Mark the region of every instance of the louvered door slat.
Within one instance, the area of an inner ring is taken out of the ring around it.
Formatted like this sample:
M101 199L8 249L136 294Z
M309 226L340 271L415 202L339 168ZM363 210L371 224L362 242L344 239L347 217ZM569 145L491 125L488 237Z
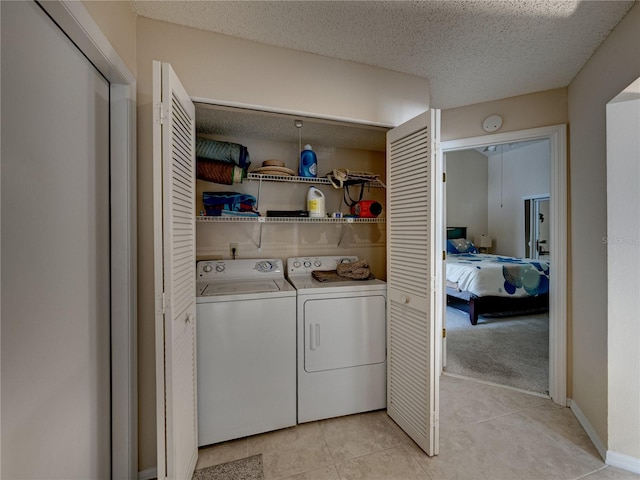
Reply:
M434 248L432 235L433 215L433 164L435 137L432 127L437 124L435 112L430 111L387 133L387 195L388 329L388 413L427 454L437 454L437 379L434 374L434 306L432 289Z

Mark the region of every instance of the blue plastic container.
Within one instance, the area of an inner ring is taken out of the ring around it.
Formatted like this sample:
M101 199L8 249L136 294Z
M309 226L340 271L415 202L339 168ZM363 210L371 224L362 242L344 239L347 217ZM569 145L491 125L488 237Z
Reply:
M300 177L317 177L317 159L315 154L312 149L311 145L306 144L304 148L300 155L299 174Z

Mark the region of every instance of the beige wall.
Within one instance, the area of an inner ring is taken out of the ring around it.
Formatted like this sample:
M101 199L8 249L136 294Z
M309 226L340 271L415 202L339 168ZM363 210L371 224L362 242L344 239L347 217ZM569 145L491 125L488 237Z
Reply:
M488 160L486 156L472 149L470 150L454 151L446 153L445 159L446 165L446 227L467 226L467 238L473 241L477 237L490 233L488 229Z
M573 307L573 399L591 424L605 446L608 438L607 425L607 248L602 239L607 233L606 160L606 104L640 75L640 5L636 4L611 33L568 87L571 161L570 175L571 205L571 267Z
M441 116L441 140L443 141L481 136L488 134L482 128L482 121L490 115L497 114L503 117L503 124L498 133L517 131L526 129L568 123L566 88L557 89L461 107L443 110ZM433 104L437 106L437 99L433 98Z
M307 112L312 115L355 120L367 123L396 125L427 109L429 104L429 82L421 78L357 64L260 44L138 17L137 24L138 120L138 285L139 298L138 358L139 364L139 470L154 468L156 464L155 372L153 278L152 171L151 144L152 125L151 120L151 66L153 60L169 61L191 97L260 106L281 111ZM207 248L201 242L198 248Z
M170 62L191 97L237 102L279 110L310 113L315 116L326 116L395 126L425 111L429 105L429 81L423 78L359 64L272 46L143 18L138 18L138 66L142 81L147 82L151 69L151 60Z
M607 451L630 456L640 460L640 348L640 325L638 321L640 280L640 77L612 102L607 105L607 217L608 283L608 415L609 428Z
M128 1L91 1L83 0L83 4L87 10L131 72L136 76L137 67L136 60L136 15L132 9Z

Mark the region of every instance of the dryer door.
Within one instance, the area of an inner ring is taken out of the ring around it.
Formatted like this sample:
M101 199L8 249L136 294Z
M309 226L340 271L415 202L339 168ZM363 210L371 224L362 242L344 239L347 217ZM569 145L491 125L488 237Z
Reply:
M325 299L309 299L304 302L304 339L305 343L304 368L308 373L365 365L383 363L386 358L386 344L385 299L384 294L354 297Z

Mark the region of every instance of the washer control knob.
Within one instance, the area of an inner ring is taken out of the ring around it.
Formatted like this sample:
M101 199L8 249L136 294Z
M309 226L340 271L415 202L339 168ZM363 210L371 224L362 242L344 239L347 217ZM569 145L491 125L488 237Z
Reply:
M314 266L316 267L320 267L322 265L321 261L317 260L314 262Z
M296 261L298 260L294 261L293 266L295 268L299 268L301 265L300 261Z
M305 261L304 262L304 267L307 268L311 267L311 262L307 260Z
M206 273L208 273L212 271L212 266L209 264L205 264L203 267L203 271Z
M215 268L217 272L223 272L225 270L225 266L221 264L218 265L217 264Z
M271 262L267 261L261 261L263 262L258 262L256 265L256 269L259 271L264 272L268 272L272 270L273 269L273 265Z

